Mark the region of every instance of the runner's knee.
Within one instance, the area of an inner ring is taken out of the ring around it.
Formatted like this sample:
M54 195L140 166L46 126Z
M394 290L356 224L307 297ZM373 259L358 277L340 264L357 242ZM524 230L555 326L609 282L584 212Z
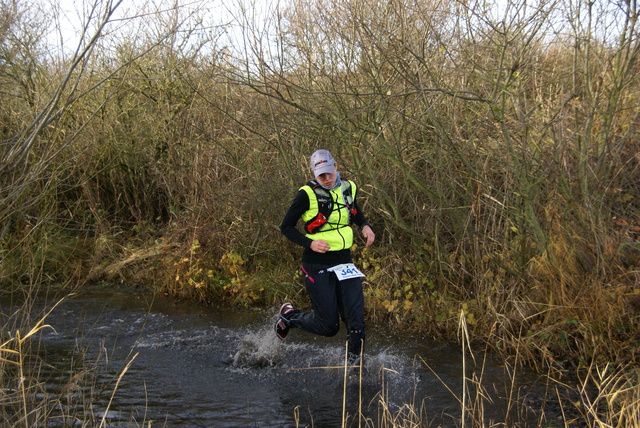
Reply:
M327 337L332 337L336 335L338 333L339 329L339 324L336 323L335 325L323 325L319 332L320 335Z

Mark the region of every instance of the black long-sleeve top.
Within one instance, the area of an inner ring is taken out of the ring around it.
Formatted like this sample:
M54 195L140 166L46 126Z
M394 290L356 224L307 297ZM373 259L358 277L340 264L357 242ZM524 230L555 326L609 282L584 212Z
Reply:
M350 249L345 249L337 251L328 251L325 253L318 253L312 250L310 247L313 240L307 237L297 229L297 224L301 217L310 207L309 198L307 193L303 189L299 190L284 217L280 226L281 231L288 239L304 248L302 259L302 263L308 263L328 265L332 266L339 264L352 262ZM352 205L356 210L356 214L352 221L361 228L366 225L370 226L361 210L359 208L355 198Z

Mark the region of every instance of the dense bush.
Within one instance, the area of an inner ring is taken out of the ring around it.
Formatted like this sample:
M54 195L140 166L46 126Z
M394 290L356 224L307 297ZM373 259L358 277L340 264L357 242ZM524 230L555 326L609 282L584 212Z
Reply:
M315 148L326 147L339 159L340 171L360 183L360 202L379 236L375 248L355 252L367 274L368 315L377 322L410 323L442 339L455 339L459 312L463 311L474 338L510 355L517 351L532 363L605 361L634 360L638 349L639 175L637 32L634 11L609 4L568 5L509 3L502 11L465 3L401 2L338 2L311 0L289 6L254 23L249 12L238 16L242 34L229 25L212 32L199 15L181 8L129 22L137 31L111 32L111 14L90 16L88 27L101 37L83 39L75 57L54 56L35 12L35 5L12 2L2 17L0 76L2 131L0 175L2 284L6 289L21 284L119 280L205 301L221 299L244 305L271 305L285 297L301 300L296 249L279 234L278 224L298 186L308 179L307 157ZM224 44L225 32L238 44Z

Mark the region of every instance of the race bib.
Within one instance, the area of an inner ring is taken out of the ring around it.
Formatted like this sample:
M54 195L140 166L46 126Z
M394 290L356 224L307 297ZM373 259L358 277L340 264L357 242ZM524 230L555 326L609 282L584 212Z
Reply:
M347 263L345 264L338 265L328 269L327 270L336 274L338 280L342 281L348 279L360 277L366 277L353 263Z

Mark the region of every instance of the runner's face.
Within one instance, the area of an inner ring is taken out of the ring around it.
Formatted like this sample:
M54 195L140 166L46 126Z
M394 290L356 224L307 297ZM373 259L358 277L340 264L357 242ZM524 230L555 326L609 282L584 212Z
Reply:
M330 188L334 186L336 182L337 176L337 163L336 166L336 172L332 173L328 173L320 174L320 175L316 177L317 181L323 186L327 188Z

